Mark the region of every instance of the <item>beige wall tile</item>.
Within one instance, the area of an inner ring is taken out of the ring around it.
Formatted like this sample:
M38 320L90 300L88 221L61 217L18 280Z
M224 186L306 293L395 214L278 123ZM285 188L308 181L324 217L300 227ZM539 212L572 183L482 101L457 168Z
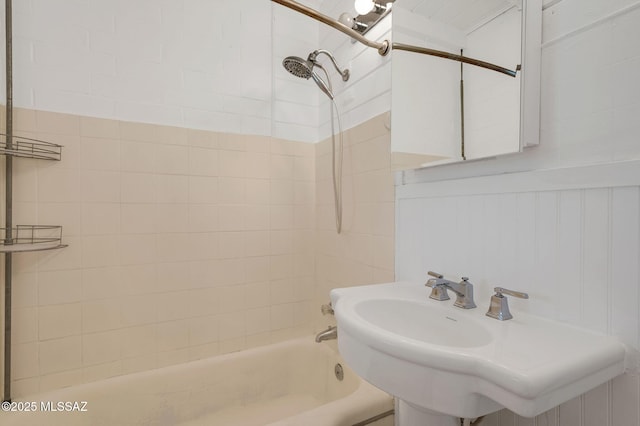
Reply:
M12 313L12 343L18 344L38 341L39 335L38 308L34 306L19 308L13 306Z
M157 195L159 187L158 177L156 175L144 173L134 173L124 172L120 174L121 197L121 201L125 203L152 203L157 201Z
M158 178L158 184L157 203L185 203L189 202L189 189L190 179L188 176L172 175L160 175Z
M147 325L125 328L121 334L122 342L122 357L127 358L138 357L155 353L157 342L157 326L154 324L150 325Z
M157 234L132 234L130 235L122 235L117 238L117 243L119 260L118 263L123 266L128 265L137 265L154 263L158 261L158 255Z
M109 298L120 294L121 288L121 268L118 266L94 268L83 268L81 272L82 288L82 294L83 300L93 300Z
M59 203L39 202L37 206L38 212L38 224L45 224L63 226L63 238L68 237L81 236L81 220L82 212L80 203Z
M140 141L149 142L154 142L155 138L155 131L154 131L157 126L151 124L143 123L120 121L120 137L124 140Z
M246 158L247 156L245 152L239 151L219 150L219 176L236 177L244 177L247 169L246 162Z
M101 300L82 302L82 329L83 333L91 333L117 329L121 327L121 304L120 299L101 299Z
M189 204L188 209L188 232L208 232L217 231L219 228L219 210L218 206L210 204Z
M83 203L81 208L82 214L82 231L83 235L108 235L117 234L120 229L120 218L121 220L120 204L112 203Z
M81 333L82 321L82 305L79 303L70 303L72 304L41 306L38 310L38 338L42 341L52 339L57 339L63 337L79 335Z
M83 358L82 343L83 339L80 335L45 341L41 341L38 346L39 354L38 358L40 367L40 374L44 375L69 370L81 368Z
M93 268L111 266L117 266L119 263L119 246L117 236L113 235L106 235L102 236L87 236L82 238L82 264L83 268Z
M36 111L37 129L40 132L51 133L74 136L75 135L80 136L80 117L74 115L43 111Z
M155 172L159 174L171 174L186 175L189 171L189 161L190 163L189 149L187 146L173 145L157 145L155 153Z
M37 116L36 111L28 109L14 107L13 112L13 127L16 132L19 133L23 131L31 132L37 129ZM2 112L3 116L0 120L0 128L2 133L6 133L5 131L6 113L6 109L3 104L0 108L0 112Z
M112 139L120 139L120 121L89 117L80 117L80 136Z
M48 305L65 304L79 302L82 298L82 270L76 268L75 270L43 271L38 274L38 303L42 306Z
M110 139L83 137L81 141L81 148L80 167L85 170L108 170L113 171L120 170L121 161L120 144L119 139Z
M15 194L13 199L17 202L33 202L38 201L38 170L29 162L14 162L13 170L14 192Z
M290 156L278 155L273 155L273 153L270 157L270 175L271 179L294 179L294 157Z
M14 264L14 269L12 291L13 301L12 305L17 308L38 306L38 281L39 279L37 271L17 271Z
M120 206L120 215L121 223L120 232L124 234L150 234L159 231L159 222L155 203L122 203Z
M122 330L113 330L104 332L87 334L83 335L82 340L82 362L84 366L88 366L116 361L121 358L121 338Z
M246 203L246 181L244 178L220 177L218 180L218 203L223 204L242 204Z
M189 135L189 130L184 128L171 126L160 126L154 125L153 127L154 139L153 137L154 142L159 143L175 145L187 145L189 140L188 133Z
M156 223L155 228L158 232L169 233L184 233L189 231L189 205L185 203L159 204L161 203L155 205L155 217Z
M270 177L270 158L269 154L262 152L252 152L246 152L246 162L245 166L246 170L246 178L257 178L266 179Z
M188 171L190 175L203 176L217 176L219 167L219 152L213 149L197 147L189 147L189 165Z
M120 142L120 170L127 172L152 173L154 172L156 164L156 159L155 145L152 141L147 142L125 139Z
M204 148L211 149L218 149L218 142L220 135L217 133L208 131L193 129L187 129L187 137L188 145L191 146Z
M218 321L218 316L203 316L205 317L194 318L189 321L189 342L190 346L198 346L217 342L219 338Z
M171 321L159 323L157 327L158 333L157 349L158 353L177 350L188 346L189 330L189 320L183 320L181 321Z
M38 170L38 201L54 203L64 202L68 203L81 201L81 187L80 172L76 170L69 170L53 168L44 168Z
M135 295L121 298L120 307L121 321L122 327L127 327L144 325L157 323L158 318L159 294Z
M189 186L188 199L189 203L200 204L212 204L217 202L218 198L218 177L189 176Z

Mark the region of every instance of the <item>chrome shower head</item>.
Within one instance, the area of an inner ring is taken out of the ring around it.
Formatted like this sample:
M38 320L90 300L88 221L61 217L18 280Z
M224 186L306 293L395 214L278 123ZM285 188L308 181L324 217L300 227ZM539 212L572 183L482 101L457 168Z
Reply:
M289 56L284 59L282 63L284 67L288 72L297 77L308 79L313 76L313 71L314 63L310 60L305 60L299 57L295 56Z
M325 82L313 69L315 67L322 69L326 73L326 72L322 66L314 61L311 56L306 60L296 56L289 56L284 59L282 63L285 69L294 76L307 79L312 78L318 86L330 99L334 99L334 96L330 87L330 83Z
M318 86L330 99L334 99L331 84L328 73L320 63L316 59L319 54L324 54L328 56L335 68L340 74L343 81L349 80L349 69L340 70L334 57L330 52L321 49L310 53L306 60L296 56L289 56L284 59L282 63L285 69L294 76L307 79L312 78ZM325 73L327 80L323 80L314 70L315 67L319 68Z

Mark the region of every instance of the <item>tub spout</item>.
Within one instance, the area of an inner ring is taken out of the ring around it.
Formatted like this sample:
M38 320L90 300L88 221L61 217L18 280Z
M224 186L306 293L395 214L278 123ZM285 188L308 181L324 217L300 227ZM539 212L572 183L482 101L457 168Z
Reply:
M321 332L316 335L315 340L318 343L322 342L320 341L335 339L337 338L337 327L335 326L329 326L327 329Z

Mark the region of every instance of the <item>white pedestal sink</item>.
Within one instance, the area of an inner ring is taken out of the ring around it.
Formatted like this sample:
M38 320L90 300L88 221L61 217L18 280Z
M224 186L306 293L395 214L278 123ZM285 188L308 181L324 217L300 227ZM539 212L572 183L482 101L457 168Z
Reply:
M485 316L487 306L476 300L479 308L466 310L454 307L451 301L440 302L428 298L429 292L422 283L403 282L337 289L330 293L339 329L338 338L339 350L350 367L366 380L401 400L398 416L399 426L458 426L460 418L477 418L505 407L525 417L532 417L592 389L624 372L625 347L616 339L571 326L514 311L514 320L500 321Z

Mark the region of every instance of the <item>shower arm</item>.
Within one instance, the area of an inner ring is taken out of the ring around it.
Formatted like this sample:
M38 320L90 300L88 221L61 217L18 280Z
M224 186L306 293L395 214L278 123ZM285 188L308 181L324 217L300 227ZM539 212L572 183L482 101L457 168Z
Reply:
M512 70L487 62L468 57L433 49L420 47L396 42L391 43L387 40L380 42L371 41L359 33L336 20L300 3L293 0L271 0L274 2L310 17L320 22L330 26L347 35L365 45L377 49L380 56L386 56L392 49L429 55L465 63L476 66L495 71L515 78L521 67L517 65L516 69Z

